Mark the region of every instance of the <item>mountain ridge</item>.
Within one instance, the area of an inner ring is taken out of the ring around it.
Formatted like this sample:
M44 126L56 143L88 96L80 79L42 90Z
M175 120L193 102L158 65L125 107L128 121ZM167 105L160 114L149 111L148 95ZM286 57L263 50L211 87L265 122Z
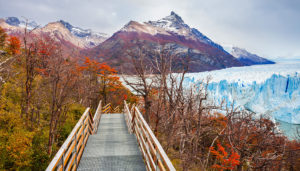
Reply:
M47 33L52 36L55 40L62 42L66 48L70 49L79 48L82 54L91 57L100 61L105 61L120 70L125 65L130 65L130 58L126 52L126 47L137 47L136 41L148 46L150 51L164 46L172 50L172 53L177 54L182 57L189 56L191 61L190 72L196 72L227 68L228 67L249 65L264 64L270 64L274 62L250 53L243 49L235 49L237 52L231 53L226 50L220 45L216 43L195 28L189 27L180 16L173 11L169 15L155 21L140 22L134 21L130 21L110 37L106 33L95 32L90 29L84 29L74 26L67 21L61 20L49 23L42 27L34 21L29 22L27 26L29 30L35 28L34 32L39 34L43 33ZM8 30L8 33L21 34L24 30L26 22L15 17L8 17L0 19L0 25ZM154 58L153 55L149 58Z
M58 21L52 22L50 22L42 27L38 25L35 21L31 21L27 23L27 30L31 30L35 29L34 33L38 33L45 32L50 33L52 36L57 34L60 36L60 40L62 43L61 39L64 39L75 46L75 47L84 48L91 48L98 45L108 38L108 35L104 33L96 32L95 32L90 29L82 29L79 27L75 27L73 26L69 23L65 21L61 20ZM8 17L1 19L0 24L4 29L6 29L9 34L22 34L23 30L26 26L26 21L20 19L16 17ZM53 30L50 29L49 26L52 26ZM54 36L54 38L58 40L59 39ZM66 27L66 30L63 28L62 27ZM53 26L56 24L58 26ZM69 30L70 34L66 32L68 32ZM64 38L63 36L68 36Z
M137 48L139 43L148 47L149 59L153 58L153 50L161 48L162 46L167 47L175 54L178 54L182 59L187 56L188 56L191 61L189 65L189 72L198 72L237 66L243 66L238 60L228 53L219 45L215 43L196 29L191 28L186 24L184 22L181 17L174 12L170 12L172 14L157 21L150 21L141 23L136 21L130 21L123 27L104 42L97 46L88 50L84 50L81 52L85 55L90 56L100 61L105 61L120 71L122 67L124 70L132 70L133 66L127 53L128 47Z
M236 57L237 59L245 65L250 66L248 65L253 65L270 64L274 64L276 63L272 61L249 52L245 49L237 47L232 47L232 51L231 52L232 56Z

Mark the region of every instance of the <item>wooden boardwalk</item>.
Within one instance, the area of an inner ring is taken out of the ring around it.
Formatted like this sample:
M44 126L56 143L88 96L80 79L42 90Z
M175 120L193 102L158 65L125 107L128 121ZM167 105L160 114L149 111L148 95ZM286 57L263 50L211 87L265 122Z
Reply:
M134 134L129 134L127 126L125 121L124 114L106 114L101 116L100 124L99 125L97 134L91 135L89 138L85 148L77 170L82 171L91 170L103 170L112 171L116 170L141 171L146 170L142 154L138 147L137 140Z
M113 111L109 103L102 108L101 100L94 115L90 112L90 108L87 108L69 135L48 166L46 171L66 171L74 171L78 170L87 171L97 170L114 171L143 171L147 170L152 171L175 171L175 168L147 123L144 119L138 108L131 104L131 110L124 100L124 106L123 113L105 114L106 113L121 111L117 106Z

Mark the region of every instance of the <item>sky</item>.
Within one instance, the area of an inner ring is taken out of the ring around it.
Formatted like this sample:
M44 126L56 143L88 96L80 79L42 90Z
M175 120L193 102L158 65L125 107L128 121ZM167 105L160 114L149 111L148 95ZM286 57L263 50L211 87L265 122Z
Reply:
M120 29L131 20L142 22L152 20L157 20L169 15L171 11L176 12L189 26L197 29L215 42L225 46L235 46L244 48L250 52L268 58L276 58L280 57L291 58L300 58L300 0L0 0L0 18L11 16L24 17L33 20L42 25L62 19L69 22L74 26L78 26L85 29L91 29L98 32L112 34Z

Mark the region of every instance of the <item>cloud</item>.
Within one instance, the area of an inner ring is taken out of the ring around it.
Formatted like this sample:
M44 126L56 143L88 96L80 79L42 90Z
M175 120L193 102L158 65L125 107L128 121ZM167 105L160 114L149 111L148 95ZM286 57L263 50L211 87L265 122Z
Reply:
M131 20L141 21L140 22L158 19L168 15L173 10L180 15L187 24L197 29L218 43L223 44L230 44L248 49L250 51L266 57L291 56L300 56L300 24L299 20L300 16L300 1L296 0L208 0L150 0L112 0L108 1L104 0L42 0L0 0L0 17L15 16L19 17L23 16L43 24L61 19L65 20L76 26L84 28L90 28L96 31L113 34Z

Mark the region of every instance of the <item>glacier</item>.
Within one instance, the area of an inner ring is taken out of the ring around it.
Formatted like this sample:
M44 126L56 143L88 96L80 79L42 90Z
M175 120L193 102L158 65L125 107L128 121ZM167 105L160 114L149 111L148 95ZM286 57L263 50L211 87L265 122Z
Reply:
M236 107L238 106L254 112L258 115L263 115L268 117L275 122L277 120L293 124L300 124L300 60L293 60L291 61L280 61L275 64L227 68L221 70L196 73L188 73L185 78L184 82L185 86L192 84L197 84L202 82L210 76L211 80L208 86L208 92L210 100L219 105L224 99L230 106L233 102Z

